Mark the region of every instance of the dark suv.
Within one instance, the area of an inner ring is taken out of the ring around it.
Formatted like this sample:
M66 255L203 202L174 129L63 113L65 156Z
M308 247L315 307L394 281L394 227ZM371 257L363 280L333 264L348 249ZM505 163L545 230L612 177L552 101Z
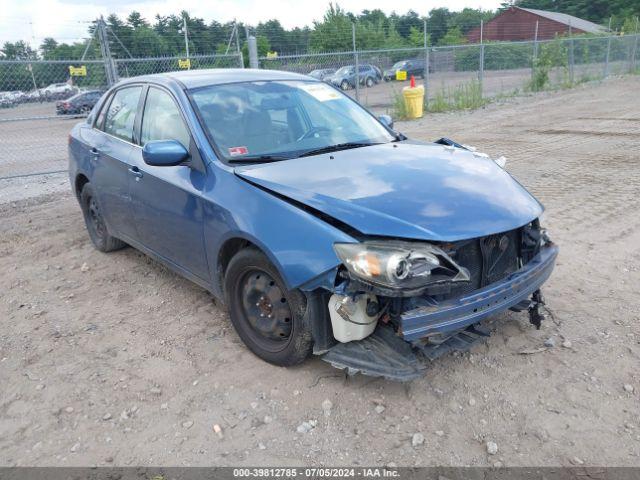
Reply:
M355 88L356 82L355 67L353 64L339 69L331 76L324 80L344 90ZM382 77L382 72L375 66L368 64L363 64L358 66L359 75L358 76L360 85L371 87L381 81Z

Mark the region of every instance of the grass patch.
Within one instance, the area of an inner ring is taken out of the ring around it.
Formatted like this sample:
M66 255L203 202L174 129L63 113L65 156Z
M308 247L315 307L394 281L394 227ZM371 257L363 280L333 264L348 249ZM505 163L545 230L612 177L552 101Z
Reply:
M486 105L490 100L483 98L481 86L478 81L471 81L471 82L460 84L453 88L443 88L435 94L435 96L429 100L428 111L436 113L459 110L476 109Z
M392 118L400 120L404 120L408 119L408 111L401 91L393 90L392 92L392 103L391 107L392 113L391 112Z

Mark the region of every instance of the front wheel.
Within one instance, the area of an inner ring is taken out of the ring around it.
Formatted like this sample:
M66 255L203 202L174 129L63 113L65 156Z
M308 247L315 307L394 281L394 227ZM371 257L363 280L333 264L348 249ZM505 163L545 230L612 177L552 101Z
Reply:
M91 183L86 183L82 189L80 196L80 203L88 233L93 244L97 250L104 252L108 252L120 249L126 246L124 242L110 235L105 222L97 199L94 193Z
M340 85L341 90L345 91L349 89L350 86L347 80L343 80Z
M247 248L236 254L230 262L224 277L225 297L229 310L231 321L237 333L250 350L259 357L268 362L280 366L290 366L301 363L310 355L312 348L312 337L310 327L305 323L306 300L303 293L296 290L287 290L284 283L277 270L264 254L255 248Z
M374 82L373 78L369 77L367 77L365 81L365 83L367 88L371 88L374 84Z

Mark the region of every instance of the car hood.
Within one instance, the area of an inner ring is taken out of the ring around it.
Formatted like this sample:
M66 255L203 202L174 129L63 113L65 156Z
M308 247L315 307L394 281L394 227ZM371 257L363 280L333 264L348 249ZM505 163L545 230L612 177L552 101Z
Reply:
M308 206L338 220L367 235L443 241L453 241L503 232L526 224L539 216L543 210L542 205L504 170L488 158L476 156L471 151L415 142L401 142L384 144L266 164L236 167L236 174L242 178L264 188Z

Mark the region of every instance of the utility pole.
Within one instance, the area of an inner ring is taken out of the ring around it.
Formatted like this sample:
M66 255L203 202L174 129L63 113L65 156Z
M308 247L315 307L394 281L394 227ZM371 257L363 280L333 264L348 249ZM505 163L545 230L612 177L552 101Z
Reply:
M115 70L110 50L106 29L106 25L102 16L101 15L97 23L98 36L102 55L104 62L107 86L110 87L117 82L117 73Z
M188 31L187 25L186 15L186 13L183 17L183 30L185 45L186 54L186 58L189 59L190 54L189 53Z
M239 38L239 34L238 30L237 23L235 25L235 32L236 48L238 56L240 60L241 66L241 68L244 68L244 61L243 56L240 45Z

